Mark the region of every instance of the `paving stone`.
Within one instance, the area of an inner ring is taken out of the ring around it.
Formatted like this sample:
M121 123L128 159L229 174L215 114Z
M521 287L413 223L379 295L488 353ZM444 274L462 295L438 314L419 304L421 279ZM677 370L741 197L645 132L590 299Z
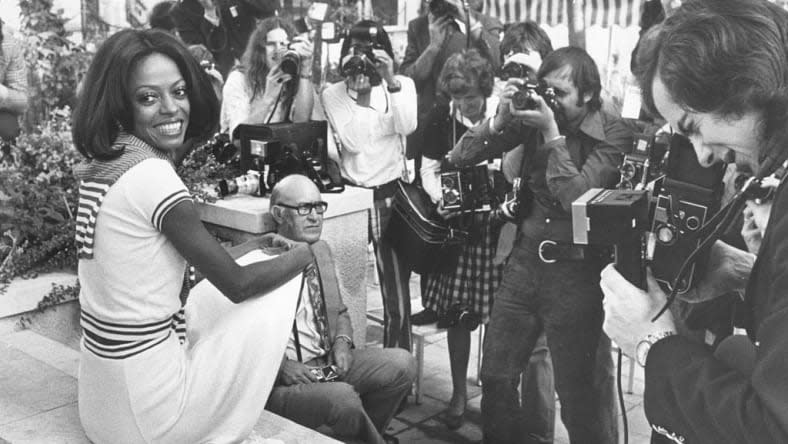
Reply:
M75 378L78 378L79 352L67 347L60 343L42 336L30 330L23 330L23 331L0 337L0 341L26 353L32 357L69 375Z
M77 403L73 402L64 406L46 411L0 427L0 436L15 444L36 444L47 443L70 444L90 444L80 425Z

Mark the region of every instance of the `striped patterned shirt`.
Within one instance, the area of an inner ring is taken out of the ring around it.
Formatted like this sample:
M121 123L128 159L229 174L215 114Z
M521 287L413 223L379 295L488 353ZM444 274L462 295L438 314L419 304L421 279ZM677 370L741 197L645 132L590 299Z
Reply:
M28 103L28 93L27 70L24 58L24 52L20 42L6 35L3 39L2 45L0 45L0 82L5 88L5 93L0 89L0 109L10 111L16 114L21 114L26 110Z

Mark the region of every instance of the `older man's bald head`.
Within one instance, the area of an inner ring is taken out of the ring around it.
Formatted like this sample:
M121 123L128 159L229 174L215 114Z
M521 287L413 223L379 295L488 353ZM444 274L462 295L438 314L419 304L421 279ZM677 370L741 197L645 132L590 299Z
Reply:
M321 195L316 185L306 176L293 174L286 176L275 185L270 198L270 212L277 225L277 232L283 236L295 241L312 243L319 240L322 230L323 216L314 205L321 203ZM308 214L302 215L298 214L298 206L311 205L312 209Z
M288 203L288 199L298 199L307 195L313 197L317 196L315 200L319 200L320 193L316 185L308 177L298 174L291 174L280 180L274 187L272 191L270 201L272 206L282 202Z

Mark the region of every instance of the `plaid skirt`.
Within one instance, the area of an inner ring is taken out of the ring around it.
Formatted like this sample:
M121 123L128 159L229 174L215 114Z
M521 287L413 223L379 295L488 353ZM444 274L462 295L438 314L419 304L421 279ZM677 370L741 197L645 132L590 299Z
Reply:
M483 323L488 323L491 308L493 294L502 279L503 265L495 266L493 262L500 228L492 226L489 222L489 213L484 213L476 216L476 225L477 235L469 242L462 247L456 260L456 267L439 267L426 276L427 280L424 299L425 307L436 311L439 315L443 315L451 306L458 303L466 306L475 313L480 315Z

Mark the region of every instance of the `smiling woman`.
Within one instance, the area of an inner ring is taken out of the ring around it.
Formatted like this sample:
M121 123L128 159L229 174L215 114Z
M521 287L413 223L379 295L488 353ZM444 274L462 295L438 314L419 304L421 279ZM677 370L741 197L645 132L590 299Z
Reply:
M79 412L86 434L93 443L130 443L243 442L259 418L274 381L295 310L291 281L313 259L309 246L297 246L275 235L259 238L227 253L203 227L184 184L174 171L172 158L190 137L205 137L217 127L218 108L213 90L194 59L180 41L161 30L124 30L110 37L97 52L85 78L86 89L77 103L73 128L74 144L88 160L74 169L80 181L76 236L83 336L79 381ZM190 286L187 260L222 293L187 299ZM241 266L233 259L263 246L280 246L290 251L269 260Z

